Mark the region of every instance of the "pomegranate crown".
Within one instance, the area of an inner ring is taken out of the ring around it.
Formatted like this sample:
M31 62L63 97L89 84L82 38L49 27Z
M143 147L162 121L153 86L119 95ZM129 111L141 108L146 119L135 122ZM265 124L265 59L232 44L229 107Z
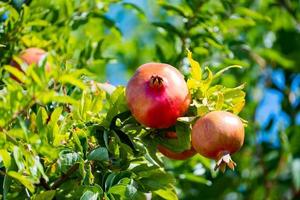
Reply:
M160 88L163 84L163 78L157 75L152 75L150 79L150 86L156 88Z

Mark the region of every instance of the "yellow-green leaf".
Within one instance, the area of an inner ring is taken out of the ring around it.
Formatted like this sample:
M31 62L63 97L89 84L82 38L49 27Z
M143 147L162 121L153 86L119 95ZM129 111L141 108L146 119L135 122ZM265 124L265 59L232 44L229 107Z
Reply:
M195 79L200 81L202 78L202 73L200 64L192 58L192 52L188 50L187 49L188 53L188 59L190 63L191 67L191 77Z
M238 114L243 108L245 104L245 100L243 99L241 99L241 100L234 104L234 107L233 105L232 110L234 114Z
M42 82L38 75L37 74L34 70L34 66L32 64L28 69L28 75L31 76L35 83L41 87L43 86Z
M34 183L29 178L18 173L14 171L10 171L6 173L8 174L7 175L17 180L26 187L29 191L33 193L35 189L34 187Z
M0 156L2 160L5 167L8 168L10 167L11 163L11 157L7 150L3 149L1 149L0 152Z
M217 72L214 76L214 80L215 79L222 75L223 73L232 68L240 68L238 69L244 68L242 66L238 65L233 65L226 67Z
M205 69L208 73L207 78L201 82L202 84L200 89L201 89L203 93L205 93L209 87L213 79L213 75L211 71L207 66Z
M224 97L223 93L219 92L217 96L217 99L215 109L217 110L221 110L223 106L224 101Z
M71 75L64 75L59 78L59 82L64 83L68 83L78 87L79 88L83 90L86 88L86 85L80 80L76 78Z
M17 78L19 81L24 82L25 82L26 77L25 77L24 73L20 71L20 70L15 67L9 66L10 65L6 65L5 64L4 69Z

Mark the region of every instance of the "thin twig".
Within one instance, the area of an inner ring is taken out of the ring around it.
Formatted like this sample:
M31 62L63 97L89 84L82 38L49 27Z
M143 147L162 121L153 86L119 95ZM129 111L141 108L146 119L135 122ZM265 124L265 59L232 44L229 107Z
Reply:
M77 163L73 165L68 171L55 181L54 182L52 186L51 185L51 189L55 189L57 188L66 181L69 177L70 176L79 168L79 163Z
M0 128L0 129L4 129L16 120L19 116L24 114L35 102L35 98L33 96L32 99L20 110L14 113L12 118L2 127L4 128Z
M19 144L17 140L15 138L8 134L7 130L3 129L0 129L5 135L8 139L10 141L14 144L17 145Z
M6 176L6 172L5 172L1 170L0 171L0 175Z
M298 20L297 15L295 9L293 9L289 1L285 0L279 0L279 4L292 16L297 23L298 23Z
M10 141L16 145L18 145L18 141L13 137L9 135L6 129L9 125L15 121L19 116L24 114L35 102L35 98L33 96L32 99L20 110L14 113L12 118L2 127L0 127L0 131L2 131Z
M44 178L40 178L40 182L39 185L43 187L45 188L43 189L50 190L52 189L50 187Z

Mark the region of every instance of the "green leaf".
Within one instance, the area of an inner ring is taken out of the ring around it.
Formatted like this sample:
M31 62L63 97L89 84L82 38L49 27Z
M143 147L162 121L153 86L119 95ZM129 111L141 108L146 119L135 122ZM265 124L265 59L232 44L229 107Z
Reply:
M191 78L195 79L196 80L201 81L202 79L202 73L201 68L199 63L192 58L192 52L188 50L187 49L188 53L188 59L190 63L191 67Z
M18 170L22 171L22 169L23 171L25 167L25 163L23 157L24 155L21 148L16 146L14 146L13 151L13 156L16 164L18 168Z
M18 69L16 67L8 66L10 65L6 65L5 64L4 69L14 76L19 80L22 82L25 82L26 78L23 72L22 72Z
M182 179L183 179L197 183L204 184L209 186L213 183L210 181L205 179L204 177L195 175L191 173L186 173L179 177Z
M169 11L171 11L175 12L184 17L186 17L190 14L185 12L188 10L184 10L180 7L177 7L171 4L163 3L165 2L160 2L160 6L161 6L165 9Z
M228 70L233 68L237 68L242 69L243 67L239 65L233 65L226 67L222 69L215 74L213 78L215 79L222 75L222 74Z
M32 77L32 78L37 85L41 87L43 87L43 84L40 78L36 72L35 73L36 66L32 65L30 66L29 66L26 72L26 75Z
M48 116L47 112L44 107L40 107L37 114L36 121L37 126L38 130L42 130L46 122L47 122Z
M203 156L199 155L196 157L199 162L203 164L203 166L207 169L211 169L211 160Z
M110 188L108 192L118 196L122 199L140 200L145 199L145 195L141 192L139 192L135 186L134 181L128 178L124 178L118 182L119 183L115 185Z
M140 179L140 183L142 183L144 187L148 188L150 190L158 190L164 188L166 188L169 184L173 184L175 181L175 179L171 175L160 170L153 170L149 171L145 171L145 173L140 173L139 175L143 177L143 178Z
M77 131L73 131L72 133L73 139L75 143L77 148L78 148L81 153L83 153L83 148L81 144L80 140L78 136Z
M48 191L43 191L43 192L39 194L34 197L33 196L33 200L51 200L55 197L56 191L54 190L50 190Z
M108 161L109 159L109 155L107 149L103 147L99 147L99 148L92 150L87 157L89 160L104 161Z
M213 79L213 75L211 71L207 66L205 69L205 72L206 70L208 74L206 79L202 80L202 84L200 89L201 89L204 94L208 89Z
M190 125L185 123L177 122L175 126L177 138L178 138L178 141L181 145L181 149L186 150L190 149L191 147L191 132Z
M45 27L49 25L49 22L45 20L37 19L33 20L35 21L31 21L26 24L27 27L38 26L44 26Z
M110 123L114 117L118 114L123 112L128 111L125 95L125 88L123 87L117 87L111 95L109 99L110 105L110 107L107 113L106 117L108 122Z
M143 140L143 142L147 150L147 154L145 154L145 159L147 160L154 165L163 166L163 164L161 160L157 157L157 140L153 140L153 138L148 137L144 137Z
M63 110L63 107L59 107L55 108L55 109L52 113L50 119L49 124L56 124L58 121L61 114Z
M239 28L255 26L256 24L256 23L253 19L249 18L231 18L224 21L224 25L229 28Z
M271 61L275 62L284 67L288 69L289 69L293 68L295 64L294 60L292 60L288 58L280 52L277 51L273 49L269 49L266 48L258 50L259 54L268 59Z
M58 163L60 167L60 170L64 173L72 166L76 163L77 163L83 160L82 159L79 154L79 153L68 151L70 150L64 150L59 153L59 158Z
M49 97L47 102L51 102L52 101L60 103L69 104L76 105L77 103L77 101L73 98L69 96L65 95L57 95L59 96L55 96Z
M80 200L97 200L99 195L100 194L87 190L89 191L83 192L85 193L81 196Z
M10 171L6 173L8 174L7 175L17 180L26 187L29 191L33 193L35 189L34 184L28 177L21 175L18 173L14 171Z
M0 149L0 159L2 160L5 167L5 168L9 169L7 168L10 168L11 162L11 156L8 151L4 149Z
M12 181L13 181L12 177L11 177L7 175L4 176L3 185L3 198L6 199L7 199L7 196L10 195L10 186L12 185Z
M58 81L64 84L67 83L71 84L78 87L79 88L83 90L85 90L86 86L82 81L71 75L67 74L68 75L62 75L59 79Z
M114 173L110 173L107 177L105 181L105 191L107 191L112 187L114 180L117 175Z
M152 22L153 25L157 27L160 27L164 29L168 32L171 32L177 35L177 36L182 37L183 35L184 34L173 25L168 22Z
M168 188L164 189L161 189L154 191L155 194L166 200L178 200L178 198L174 188Z
M209 112L210 111L208 107L208 106L200 104L196 106L197 110L197 116L203 116Z
M125 197L126 193L126 185L124 184L118 184L116 185L115 185L109 188L108 192L111 193L119 195L121 197ZM130 180L129 178L128 180Z
M217 96L217 99L215 109L218 110L222 110L223 105L224 101L224 97L223 93L219 92Z
M294 185L297 191L298 190L300 189L300 159L294 159L292 162L292 177Z
M271 18L266 15L263 15L263 14L256 11L255 10L244 7L237 7L236 9L236 13L244 15L252 18L256 20L263 20L269 22L273 21L271 19Z

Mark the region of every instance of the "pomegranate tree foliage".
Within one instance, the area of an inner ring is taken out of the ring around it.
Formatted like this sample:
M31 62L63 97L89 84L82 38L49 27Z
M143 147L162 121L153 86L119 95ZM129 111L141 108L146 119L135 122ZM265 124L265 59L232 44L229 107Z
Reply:
M194 0L168 1L147 0L149 7L127 1L91 0L49 0L9 1L0 1L0 54L1 77L0 122L0 143L2 198L7 199L146 199L145 193L151 194L152 199L208 199L241 198L264 199L280 197L290 199L298 197L300 185L298 136L294 132L298 130L297 126L291 126L286 135L282 134L282 146L277 150L256 143L254 133L258 126L252 121L256 104L251 96L241 116L249 122L246 134L246 143L240 152L234 158L238 165L236 171L220 174L213 170L214 162L197 155L186 161L173 161L162 158L155 148L159 142L177 152L190 148L190 126L195 118L213 110L228 110L238 114L245 104L244 81L248 93L253 94L251 88L257 81L258 73L271 65L287 69L286 74L291 74L297 70L297 40L285 40L286 38L297 36L296 27L299 22L299 7L296 2L284 1L263 1L259 3L251 1L223 1L219 0L205 1ZM187 116L179 118L175 127L179 141L175 142L164 139L158 130L148 129L138 124L129 113L124 98L124 86L117 87L111 95L95 82L106 80L105 72L110 70L114 63L121 63L128 68L131 74L137 66L149 61L165 62L180 68L185 73L193 101ZM24 74L8 65L13 57L18 61L17 56L21 50L35 46L49 51L47 58L37 67L29 66ZM122 15L130 16L135 27L129 27L132 31L120 25L120 21L127 19L109 14L114 9ZM45 73L44 67L46 59L50 64L52 69L50 73ZM289 44L290 54L281 50L285 44ZM20 83L11 78L10 73L19 79ZM288 99L283 105L290 110ZM244 69L230 69L243 65ZM288 112L294 118L295 112ZM188 53L186 48L194 54Z

